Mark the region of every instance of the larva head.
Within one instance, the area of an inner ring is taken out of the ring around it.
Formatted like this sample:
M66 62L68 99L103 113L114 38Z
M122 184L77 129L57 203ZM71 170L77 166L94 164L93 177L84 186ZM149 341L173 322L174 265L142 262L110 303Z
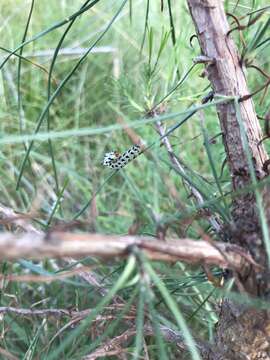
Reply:
M115 162L118 158L120 154L118 152L114 151L106 153L105 153L103 161L103 165L105 166L109 166L112 162Z

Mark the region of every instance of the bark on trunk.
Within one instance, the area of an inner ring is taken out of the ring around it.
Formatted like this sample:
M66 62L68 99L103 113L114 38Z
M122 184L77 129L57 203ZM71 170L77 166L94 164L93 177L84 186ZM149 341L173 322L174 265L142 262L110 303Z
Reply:
M213 60L206 65L207 76L215 93L230 96L237 96L241 98L249 94L245 76L235 44L228 34L229 28L224 9L222 0L187 0L190 11L195 27L203 56ZM216 350L208 356L208 359L270 359L270 323L269 314L265 311L241 308L229 302L225 301L222 306L219 323L217 327L216 340ZM244 247L251 252L255 260L267 268L267 259L261 233L254 193L250 192L236 198L233 205L233 216L234 224L231 229L231 241ZM240 130L233 102L217 106L217 110L223 135L224 143L227 155L227 160L232 178L232 186L234 190L240 190L250 184L250 174L247 159L242 142ZM239 103L243 125L244 125L256 175L259 181L267 175L263 166L268 158L262 144L259 143L262 138L262 132L254 108L253 100L250 98ZM269 289L268 271L266 270L259 274L252 273L245 285L249 292L258 295L264 295ZM265 196L265 203L269 203L269 192Z
M190 10L196 29L201 49L203 55L214 60L206 68L207 74L215 93L230 96L239 96L241 98L249 93L243 69L233 40L228 35L229 27L221 0L188 0ZM247 159L241 139L241 136L234 103L220 104L217 109L224 140L228 165L231 173L233 189L238 190L245 188L250 182L250 177ZM265 262L265 252L262 245L254 195L250 193L237 197L233 207L234 229L233 236L235 241L249 248L256 260L261 262L263 257ZM251 98L240 103L240 110L254 164L254 168L258 179L262 179L266 174L262 167L268 158L262 144L258 144L262 138L262 133L260 127L254 108L252 99Z

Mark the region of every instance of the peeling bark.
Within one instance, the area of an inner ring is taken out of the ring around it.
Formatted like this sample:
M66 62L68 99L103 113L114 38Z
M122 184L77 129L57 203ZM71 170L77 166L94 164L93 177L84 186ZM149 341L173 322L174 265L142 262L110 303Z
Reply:
M251 98L246 97L249 93L245 76L236 47L232 39L228 34L229 28L224 9L222 0L187 0L190 11L196 30L203 57L209 61L205 61L207 76L215 93L228 96L236 96L243 100L239 102L242 121L244 126L256 176L259 181L267 176L264 165L268 158L267 154L260 140L262 139L262 132L254 109L254 105ZM209 353L206 359L216 360L253 359L251 360L270 359L270 320L269 313L256 309L241 307L224 300L221 310L219 322L217 326L215 343L216 351ZM242 246L251 252L256 261L263 265L265 270L256 274L252 270L245 283L246 289L249 293L261 296L269 294L270 284L266 253L262 239L261 230L254 193L250 192L239 196L234 200L232 213L234 224L230 228L231 242ZM233 102L216 106L223 135L224 144L227 156L227 160L232 179L233 190L241 190L251 183L250 173ZM264 193L265 208L270 204L269 191ZM267 216L269 222L269 208Z

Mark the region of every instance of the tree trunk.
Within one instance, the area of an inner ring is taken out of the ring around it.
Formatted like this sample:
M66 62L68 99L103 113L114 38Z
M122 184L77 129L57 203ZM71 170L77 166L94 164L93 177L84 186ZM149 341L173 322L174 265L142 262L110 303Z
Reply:
M261 143L262 133L254 108L252 98L245 99L249 93L243 69L235 44L228 34L229 28L224 9L222 0L187 0L190 11L196 30L203 57L207 61L206 70L208 78L215 93L228 96L236 96L243 100L239 102L240 111L255 172L258 181L267 176L264 166L268 157ZM241 307L224 300L216 333L216 350L208 356L208 359L270 359L270 323L269 314L265 311ZM256 261L266 269L257 274L253 270L244 285L248 292L255 295L264 296L269 292L270 282L267 267L267 257L262 238L255 197L253 191L239 196L234 200L232 212L234 222L230 229L230 241L243 247L250 251ZM246 154L241 137L241 133L234 103L232 102L216 106L223 135L224 144L227 156L227 161L231 175L233 190L240 190L251 184L251 178ZM264 196L265 204L270 204L268 191Z

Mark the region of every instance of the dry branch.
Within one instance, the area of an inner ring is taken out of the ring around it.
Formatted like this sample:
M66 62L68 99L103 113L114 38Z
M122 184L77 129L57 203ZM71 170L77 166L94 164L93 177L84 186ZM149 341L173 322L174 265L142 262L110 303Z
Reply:
M6 306L4 307L0 307L0 314L13 314L17 316L24 317L34 317L36 316L57 318L66 317L72 318L73 321L78 322L85 318L94 310L88 309L80 311L69 310L63 309L36 309L18 308ZM94 321L97 322L111 321L117 318L117 313L120 307L115 305L113 306L109 306L105 308L111 314L101 315L97 315ZM135 310L128 315L124 315L123 318L125 320L133 320L136 316Z
M47 235L32 233L27 233L18 235L10 233L4 233L0 234L0 260L24 258L34 258L39 259L48 258L58 258L88 256L95 256L105 258L110 258L126 256L131 253L132 245L144 250L149 259L173 262L180 260L190 263L196 263L211 264L239 270L243 269L244 265L252 262L248 254L243 251L240 247L233 247L225 243L218 243L214 246L207 241L186 239L169 239L165 242L152 237L128 236L112 236L99 234L55 232Z

